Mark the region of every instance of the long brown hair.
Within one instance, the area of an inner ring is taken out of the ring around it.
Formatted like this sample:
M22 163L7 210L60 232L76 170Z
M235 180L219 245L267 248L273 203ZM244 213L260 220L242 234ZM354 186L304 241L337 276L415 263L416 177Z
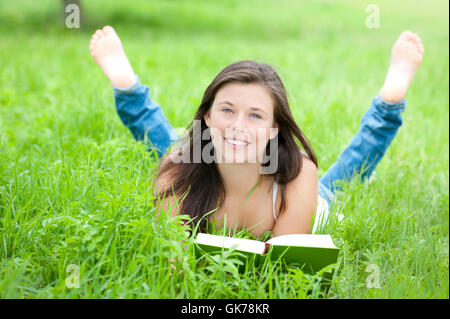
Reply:
M275 153L278 163L276 171L273 175L276 182L280 185L281 195L281 214L285 209L285 194L286 184L294 179L301 172L303 160L299 147L293 138L296 137L311 160L318 166L315 154L309 142L295 122L290 110L285 88L278 74L270 65L249 60L244 60L232 64L223 69L213 80L204 93L200 106L195 114L193 122L187 128L187 133L181 140L180 144L189 149L190 158L188 162L175 163L171 160L163 160L157 178L164 176L168 173L173 176L167 189L158 190L157 198L185 194L180 205L180 214L188 215L200 222L200 229L204 230L206 225L206 218L201 218L207 213L212 211L222 204L225 198L225 192L221 176L215 163L206 163L202 161L195 163L192 157L194 153L194 141L201 141L201 151L209 143L211 143L211 139L203 139L196 135L205 136L203 132L209 129L204 119L204 115L210 110L218 90L224 85L231 82L248 83L261 83L271 93L274 103L274 121L279 125L278 140L278 152ZM270 154L271 141L266 146L265 155ZM194 129L194 122L200 123L200 129ZM181 155L182 149L176 150L177 155Z

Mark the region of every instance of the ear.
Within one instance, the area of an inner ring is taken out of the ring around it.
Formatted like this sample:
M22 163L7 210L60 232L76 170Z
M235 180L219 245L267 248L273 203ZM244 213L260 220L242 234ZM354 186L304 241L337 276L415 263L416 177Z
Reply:
M204 118L205 122L208 127L210 127L210 121L209 112L207 112L206 114L205 112Z

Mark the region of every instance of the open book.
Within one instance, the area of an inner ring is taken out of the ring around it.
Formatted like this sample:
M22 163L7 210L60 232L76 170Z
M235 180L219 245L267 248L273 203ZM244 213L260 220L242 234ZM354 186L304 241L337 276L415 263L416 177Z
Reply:
M198 253L209 253L221 251L223 249L229 249L234 247L240 252L247 256L253 256L257 264L264 263L266 257L276 261L280 257L288 264L296 264L300 266L305 266L303 269L308 272L315 272L330 264L336 263L338 258L339 250L334 244L330 235L298 234L293 234L278 236L273 238L266 242L262 242L255 240L235 238L208 234L203 233L199 233L195 241Z

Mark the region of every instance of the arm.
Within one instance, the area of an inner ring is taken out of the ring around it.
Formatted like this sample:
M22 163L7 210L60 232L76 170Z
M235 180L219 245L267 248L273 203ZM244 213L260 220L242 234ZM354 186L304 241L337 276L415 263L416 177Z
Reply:
M166 212L172 217L178 216L181 210L179 198L176 193L169 196L158 197L159 193L164 190L171 190L173 183L173 176L174 172L166 172L163 174L159 174L156 178L154 182L154 186L153 188L155 196L155 199L160 206L162 211ZM162 165L164 165L164 162L170 160L167 155L162 161L163 161ZM159 218L159 211L158 216Z
M150 99L150 91L148 87L140 84L136 76L136 83L127 89L120 89L113 86L117 113L125 126L127 126L137 141L145 141L146 134L150 143L149 148L155 147L160 158L164 155L171 144L180 139L164 115L160 107Z
M277 219L272 231L274 237L287 234L295 234L310 233L312 218L316 210L318 202L318 181L317 168L311 160L304 156L302 169L300 173L294 180L287 184L286 189L286 209Z
M174 193L168 196L166 194L173 190L173 186L177 176L179 175L179 165L171 166L167 169L167 165L174 161L177 151L173 150L162 158L158 173L151 188L153 192L155 200L159 204L163 211L173 217L180 215L183 206L183 202L186 196L186 190L178 190ZM162 192L165 192L159 196L157 195Z

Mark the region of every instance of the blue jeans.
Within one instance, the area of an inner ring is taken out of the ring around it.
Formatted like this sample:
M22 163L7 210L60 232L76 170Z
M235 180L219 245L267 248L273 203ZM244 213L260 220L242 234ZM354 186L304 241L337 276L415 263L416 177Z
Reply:
M347 147L340 155L337 160L319 180L319 195L331 206L335 201L335 192L339 187L337 181L349 182L356 174L363 180L370 177L376 166L383 156L402 123L401 112L405 110L406 100L394 104L386 102L377 95L372 101L371 105L364 115L360 123L360 128ZM160 107L150 99L150 91L148 87L141 85L136 76L136 82L132 87L125 89L113 88L117 112L122 121L130 130L136 140L145 140L147 135L149 150L155 149L159 157L163 156L171 144L177 141L179 137L164 115Z
M153 102L150 98L150 89L146 86L140 85L138 77L136 75L136 83L128 89L120 89L113 87L116 107L117 112L124 125L127 126L137 141L143 141L148 138L148 151L154 149L160 158L164 155L171 144L177 141L179 137L164 115L159 105Z
M337 181L348 182L356 175L360 177L362 181L369 178L386 151L402 123L401 113L405 110L406 100L396 103L390 103L383 100L379 95L372 99L372 102L369 108L361 119L359 130L353 138L350 143L340 155L336 161L319 180L319 192L326 196L327 201L329 205L335 200L334 192L341 187Z

